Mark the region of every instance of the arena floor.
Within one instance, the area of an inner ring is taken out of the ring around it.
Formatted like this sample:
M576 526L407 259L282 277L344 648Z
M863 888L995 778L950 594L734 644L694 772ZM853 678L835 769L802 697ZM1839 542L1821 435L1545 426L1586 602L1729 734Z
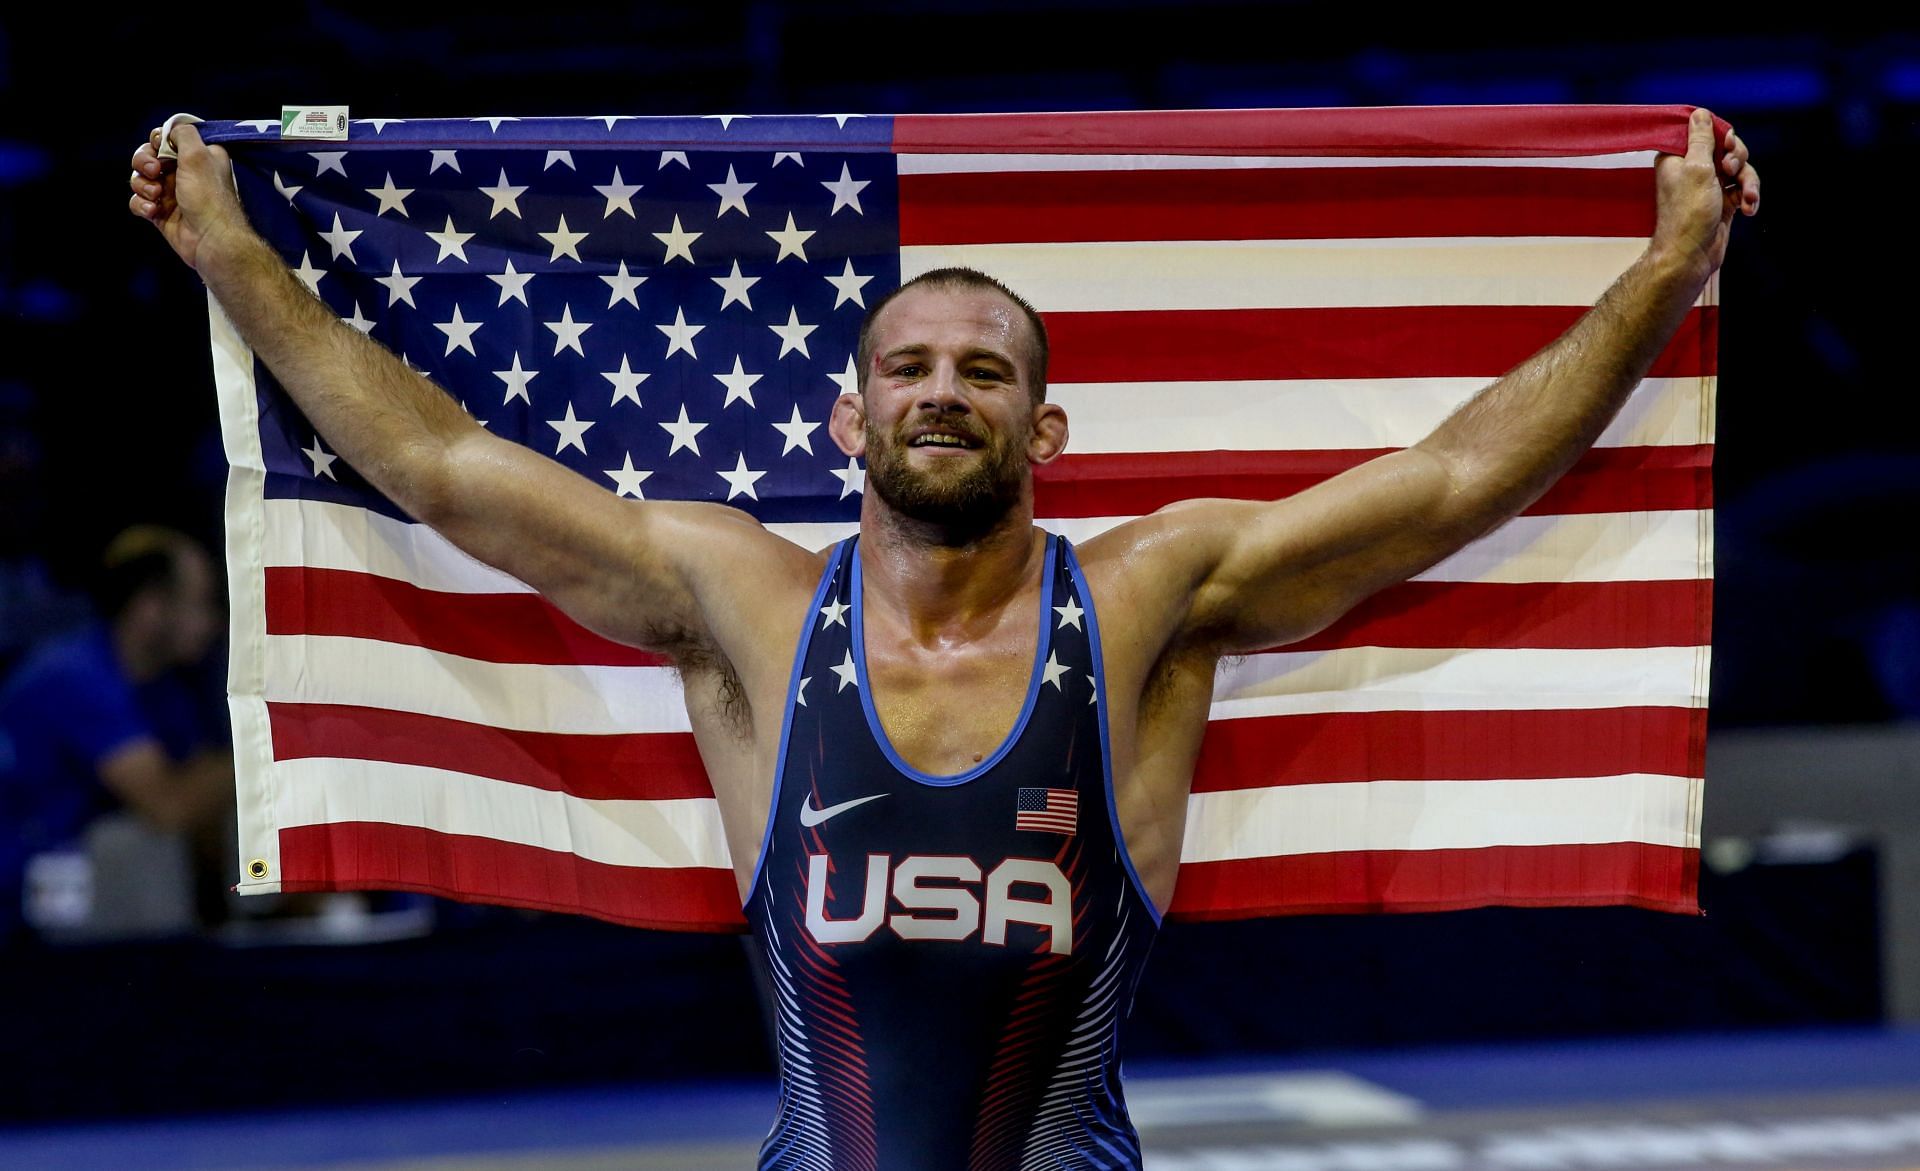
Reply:
M1273 1062L1214 1062L1129 1069L1129 1099L1155 1171L1563 1171L1678 1168L1920 1168L1920 1030L1843 1030L1323 1055ZM0 1132L0 1168L179 1171L730 1171L750 1166L775 1101L770 1084L601 1089L509 1099L479 1099Z

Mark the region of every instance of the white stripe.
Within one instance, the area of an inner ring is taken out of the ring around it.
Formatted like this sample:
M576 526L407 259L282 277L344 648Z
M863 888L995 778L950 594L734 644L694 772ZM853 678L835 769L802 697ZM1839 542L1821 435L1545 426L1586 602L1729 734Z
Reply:
M412 646L363 639L321 636L270 636L266 643L266 698L272 701L353 704L424 714L519 730L586 734L691 731L676 674L666 667L557 666L489 663Z
M351 505L289 498L265 501L264 557L266 566L292 566L355 571L412 583L426 590L467 593L531 593L532 589L514 577L481 563L423 524L409 523Z
M1656 151L1635 151L1593 155L1544 158L1473 158L1121 154L904 154L896 156L899 174L1144 170L1280 169L1473 167L1559 169L1645 169L1653 167Z
M1069 454L1177 451L1259 451L1400 448L1424 439L1455 409L1495 380L1487 378L1421 378L1417 379L1261 380L1189 382L1049 383L1048 399L1066 409L1070 420ZM1646 378L1598 440L1598 447L1688 445L1711 442L1702 402L1714 392L1714 377Z
M1454 649L1355 647L1323 651L1258 654L1221 662L1216 674L1212 719L1318 712L1591 709L1622 706L1704 707L1705 694L1696 690L1695 664L1709 652L1703 647L1568 649Z
M594 862L631 867L731 867L716 801L712 798L661 800L599 800L427 767L353 759L305 758L277 763L280 818L285 827L361 821L423 828L450 834L476 836L573 854Z
M899 250L902 281L939 267L958 266L982 270L1017 290L1041 312L1084 312L1431 306L1591 306L1644 251L1647 242L1636 238L1554 237L1461 237L1457 238L972 244L904 246Z
M1388 781L1295 785L1190 795L1181 862L1186 863L1314 853L1371 850L1427 850L1620 842L1638 842L1691 848L1699 845L1689 814L1701 781L1647 773L1593 778L1454 781Z

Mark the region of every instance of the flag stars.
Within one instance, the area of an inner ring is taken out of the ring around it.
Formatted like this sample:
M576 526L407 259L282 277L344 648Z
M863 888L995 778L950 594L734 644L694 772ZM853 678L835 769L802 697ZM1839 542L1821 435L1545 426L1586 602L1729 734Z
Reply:
M503 406L517 397L530 404L528 384L540 371L534 370L525 370L522 366L521 359L517 352L513 356L510 370L497 371L493 373L504 382L506 387Z
M555 333L555 345L553 353L557 355L564 349L570 349L584 358L584 352L581 342L581 337L587 329L591 328L592 322L575 322L571 317L570 305L563 305L563 315L559 321L542 323Z
M447 338L447 344L443 356L449 356L456 349L463 349L471 355L476 353L471 340L473 333L483 324L479 321L469 322L463 320L459 305L455 303L451 320L443 323L435 323L435 327L443 332Z
M727 388L726 397L722 405L723 409L738 400L743 400L751 408L756 407L751 393L753 385L762 378L762 374L744 372L740 357L736 355L731 373L717 374L713 376Z
M464 248L466 242L474 237L474 233L457 232L450 215L446 217L444 229L438 232L429 231L425 234L438 245L439 250L435 263L442 263L450 256L456 257L463 263L469 263Z
M365 318L356 299L353 304L353 317L343 319L348 325L364 334L369 334L376 322Z
M429 174L433 174L443 167L449 168L457 173L463 173L457 158L457 151L449 149L435 149L431 152L431 159L429 169Z
M669 433L672 439L668 453L668 457L684 448L697 457L700 453L697 442L697 436L709 424L690 421L684 404L680 404L677 422L658 424Z
M775 152L771 166L776 167L783 162L790 160L801 167L805 166L802 156L799 152Z
M729 484L726 500L731 500L740 495L744 495L751 499L758 500L757 493L754 487L755 482L766 475L765 471L748 470L743 452L737 456L736 467L730 471L720 470L715 472Z
M637 408L643 405L637 391L638 387L650 376L649 372L632 372L628 357L623 353L619 370L611 372L602 372L602 377L606 378L613 386L613 395L609 407L625 399L631 401Z
M547 154L542 170L548 170L557 165L563 165L571 170L577 170L570 151L563 149L559 150L550 150Z
M558 227L553 231L536 233L543 239L549 242L552 247L550 262L556 261L564 255L579 263L582 259L578 250L579 243L585 239L588 233L569 231L564 214L559 217Z
M778 254L775 259L776 264L790 256L796 257L803 262L809 261L804 250L805 242L817 232L810 230L797 229L792 213L786 215L786 223L784 229L765 233L779 245Z
M676 319L672 324L655 325L668 339L668 346L665 357L670 357L677 352L684 352L690 357L697 359L697 354L694 347L694 337L706 327L701 325L690 325L685 321L683 308L676 308Z
M301 265L292 270L295 276L302 281L315 296L319 296L318 287L319 282L327 273L312 264L308 251L303 250Z
M280 173L276 172L273 175L273 184L276 191L284 197L290 205L298 193L303 190L303 186L297 185L290 186L285 183L284 179Z
M736 177L735 168L729 165L725 182L707 185L711 191L720 196L720 206L715 218L722 217L731 210L738 210L744 217L750 215L744 197L758 184L739 181Z
M749 292L751 287L762 279L758 277L746 277L742 275L737 258L732 263L730 276L709 278L723 290L723 299L719 307L723 310L737 301L751 311L752 307Z
M856 394L860 392L860 380L853 355L849 354L844 370L836 373L831 373L827 376L836 384L840 393L847 394Z
M638 309L636 291L648 278L641 276L631 276L623 258L619 261L617 273L610 276L604 275L599 278L608 285L611 290L607 307L611 308L621 300Z
M505 305L508 300L517 300L524 306L529 305L526 293L526 287L537 274L517 272L510 258L505 265L505 271L500 274L487 274L487 279L497 284L501 290L496 307Z
M477 189L489 197L492 205L489 215L489 221L504 212L516 218L522 218L522 214L518 206L518 198L530 188L525 185L514 185L509 182L503 167L501 167L496 185L490 187L482 186Z
M791 419L785 423L772 423L773 427L783 435L784 441L781 455L785 455L797 447L812 455L810 434L824 424L820 422L807 422L802 420L797 403L792 406Z
M662 151L657 169L663 169L671 163L676 163L685 168L691 169L686 152L682 151Z
M805 695L805 689L811 680L811 676L800 678L796 691L796 703L800 706L808 706Z
M603 474L614 480L616 496L629 496L636 499L645 499L640 485L652 474L650 471L637 469L633 466L630 452L624 454L622 468L605 470Z
M773 325L768 327L782 340L778 357L785 357L788 353L796 350L804 357L810 357L806 342L807 336L819 327L800 323L797 317L797 306L790 309L789 320L783 325Z
M388 308L403 300L411 307L417 308L411 293L412 287L424 278L402 275L397 259L393 263L391 276L375 278L376 282L385 286L389 293Z
M594 421L583 421L576 418L573 407L570 402L562 419L548 421L548 425L556 429L559 435L554 454L557 455L568 447L573 447L585 455L584 435L587 430L594 425Z
M841 480L842 486L838 499L845 499L849 494L857 492L864 493L864 472L855 458L849 457L846 469L830 469L832 475Z
M1055 686L1057 690L1064 692L1064 686L1061 679L1068 669L1065 665L1058 663L1055 652L1050 648L1047 662L1043 667L1044 683Z
M339 482L332 469L332 465L338 457L325 451L321 446L320 439L316 433L311 447L302 451L312 463L314 479L322 476Z
M367 194L377 199L379 203L376 217L384 214L389 211L397 211L400 216L409 217L404 201L409 196L413 194L415 189L402 189L396 187L389 171L381 188L367 189Z
M632 204L632 197L642 189L644 185L624 183L619 166L615 166L610 184L596 185L593 189L606 199L606 208L602 218L609 218L616 210L636 219L638 218Z
M870 185L871 181L852 179L848 165L843 162L839 179L835 181L822 181L821 185L834 195L834 202L829 215L834 215L844 208L850 208L860 215L865 215L859 201L860 192Z
M307 152L316 162L315 178L332 171L344 177L348 177L344 167L345 150L335 152Z
M839 683L836 689L836 694L850 684L858 687L857 678L857 669L854 663L849 648L844 655L843 662L830 668L839 679Z
M824 617L820 629L825 629L835 625L846 626L844 616L850 607L836 599L822 607L819 612Z
M824 279L836 289L836 295L833 308L837 309L845 302L850 301L862 308L866 308L862 292L863 286L875 278L871 275L856 275L849 257L845 263L843 273L838 276L827 275Z
M1097 703L1098 697L1098 685L1097 681L1092 673L1088 673L1087 676L1090 689L1088 700L1089 705Z
M652 234L666 246L666 253L662 263L669 263L677 257L685 259L689 264L695 263L690 247L703 233L685 231L681 225L680 218L675 214L670 231Z
M337 260L344 255L350 264L357 263L352 251L352 243L362 232L358 230L349 231L343 228L339 214L334 213L332 230L319 233L319 237L327 243L331 251L331 258Z
M1077 599L1070 596L1066 605L1053 607L1059 616L1056 622L1056 629L1062 629L1069 626L1084 631L1081 621L1084 611L1077 603Z

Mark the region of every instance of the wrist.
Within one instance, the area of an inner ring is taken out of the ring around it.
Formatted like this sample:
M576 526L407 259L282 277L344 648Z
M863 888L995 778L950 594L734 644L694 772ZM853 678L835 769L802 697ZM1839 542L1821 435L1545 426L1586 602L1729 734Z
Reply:
M222 297L238 282L244 281L246 271L259 266L263 254L274 262L278 260L264 240L243 220L238 222L224 222L206 231L200 239L195 254L195 267L202 280L217 297Z
M1676 248L1656 239L1650 243L1640 262L1650 279L1663 289L1668 290L1690 303L1698 296L1712 273L1712 267L1707 257L1696 249Z

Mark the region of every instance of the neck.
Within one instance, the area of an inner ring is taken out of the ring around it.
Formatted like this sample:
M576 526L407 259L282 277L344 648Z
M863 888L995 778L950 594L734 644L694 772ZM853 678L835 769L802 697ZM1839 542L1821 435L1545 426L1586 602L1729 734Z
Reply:
M958 534L898 515L871 494L863 504L860 551L868 612L875 602L905 623L917 641L934 642L961 635L997 619L1009 601L1020 594L1044 563L1045 533L1034 527L1031 499L1024 499L988 530L975 534Z
M133 622L122 621L112 626L112 640L116 659L129 681L137 684L156 678L165 670L166 664L159 655L152 650L151 640L144 637Z

